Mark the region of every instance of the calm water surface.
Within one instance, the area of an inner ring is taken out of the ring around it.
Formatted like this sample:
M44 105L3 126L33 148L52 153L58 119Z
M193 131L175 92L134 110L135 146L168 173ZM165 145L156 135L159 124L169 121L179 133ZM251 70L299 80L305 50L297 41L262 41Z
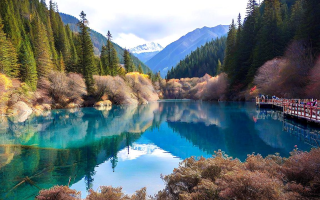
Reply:
M153 194L164 187L164 182L160 179L160 174L167 175L184 159L193 156L211 157L219 148L229 155L244 161L247 155L254 152L264 155L279 153L283 156L288 156L296 144L299 149L309 151L319 140L319 130L301 125L283 118L280 112L269 110L257 109L253 103L215 103L184 101L166 101L137 106L114 106L109 110L97 110L93 108L86 108L75 110L55 110L42 117L33 116L26 120L17 118L0 118L0 199L33 199L38 192L40 188L49 188L55 185L65 185L70 184L71 188L81 191L84 198L90 188L97 190L100 185L122 186L124 192L131 194L143 187L147 187L148 194ZM30 178L31 182L24 181L26 177Z

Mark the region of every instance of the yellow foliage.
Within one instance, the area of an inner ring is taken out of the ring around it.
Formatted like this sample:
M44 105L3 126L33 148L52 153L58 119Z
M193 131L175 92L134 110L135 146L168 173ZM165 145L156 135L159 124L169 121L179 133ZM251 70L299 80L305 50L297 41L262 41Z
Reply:
M140 73L138 72L130 72L125 75L139 75L144 77L145 78L149 78L149 75Z
M8 90L11 86L12 88L12 82L10 78L9 78L5 75L0 73L0 93L1 91L2 90L6 90L4 91Z

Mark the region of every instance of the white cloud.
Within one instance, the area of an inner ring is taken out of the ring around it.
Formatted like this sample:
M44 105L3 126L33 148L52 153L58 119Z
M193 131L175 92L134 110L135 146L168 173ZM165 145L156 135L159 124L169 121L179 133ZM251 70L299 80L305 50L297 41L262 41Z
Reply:
M231 23L231 20L237 18L238 12L244 16L247 2L249 0L231 0L227 1L223 0L157 0L118 0L114 1L108 0L56 0L60 11L78 17L82 9L87 15L91 28L105 35L109 29L113 35L114 40L124 47L132 47L132 45L138 45L144 42L159 42L163 47L174 41L180 37L193 30L205 26L212 27L221 24L227 25Z
M125 33L121 33L115 36L114 37L114 42L120 45L121 47L126 48L132 48L142 44L149 42L143 39L138 37L132 33L127 34Z

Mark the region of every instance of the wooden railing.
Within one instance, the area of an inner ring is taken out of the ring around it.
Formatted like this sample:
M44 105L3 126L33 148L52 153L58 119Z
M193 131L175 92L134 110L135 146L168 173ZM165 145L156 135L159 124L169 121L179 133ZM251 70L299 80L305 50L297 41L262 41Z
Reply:
M312 106L303 104L291 103L290 103L285 105L284 104L283 111L286 115L287 114L295 116L300 117L307 119L318 121L320 121L320 108L317 106Z
M319 105L314 106L310 105L308 105L308 102L313 102L313 100L309 99L266 99L256 97L256 104L259 105L264 104L277 106L283 108L283 113L289 115L295 116L301 118L307 119L308 120L320 122L320 109Z

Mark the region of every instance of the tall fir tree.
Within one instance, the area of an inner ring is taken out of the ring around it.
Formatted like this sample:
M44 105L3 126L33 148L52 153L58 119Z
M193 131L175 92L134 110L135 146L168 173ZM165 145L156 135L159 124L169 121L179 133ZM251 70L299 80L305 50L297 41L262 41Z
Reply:
M142 74L144 73L142 67L140 63L138 67L138 72Z
M21 35L21 28L23 27L20 27L18 21L19 17L16 15L14 7L13 2L12 0L1 0L0 3L0 12L3 22L4 26L3 29L4 31L10 39L12 43L16 49L19 49L22 40Z
M87 25L88 21L86 17L86 14L82 11L80 15L80 20L78 24L80 31L79 35L80 37L80 58L79 65L81 66L83 75L85 79L85 81L87 88L88 93L91 94L94 92L94 82L93 75L94 69L96 66L94 64L94 58L93 45L90 38L89 29Z
M19 69L18 58L16 51L16 50L11 42L7 37L3 30L3 26L1 18L0 19L0 73L6 74L7 75L11 77L18 77L19 73Z
M114 76L118 74L120 72L119 61L119 60L116 49L115 48L112 43L112 36L110 32L111 31L108 31L107 36L107 45L102 48L101 57L100 55L101 60L102 68L105 74L106 75L110 75Z
M33 89L31 90L36 90L37 86L37 81L38 79L36 62L34 58L34 55L29 41L26 37L24 40L24 41L21 46L19 56L19 61L21 64L20 72L21 76L21 80L31 87Z
M124 66L127 72L133 72L134 70L134 66L132 65L134 65L131 58L129 51L130 50L125 49L124 52L124 56L123 54L124 60Z
M54 67L54 66L51 59L51 54L49 41L47 37L47 33L43 24L40 20L38 16L36 16L33 21L32 23L33 27L33 33L34 53L37 65L37 71L38 77L47 77L48 73L55 68Z

